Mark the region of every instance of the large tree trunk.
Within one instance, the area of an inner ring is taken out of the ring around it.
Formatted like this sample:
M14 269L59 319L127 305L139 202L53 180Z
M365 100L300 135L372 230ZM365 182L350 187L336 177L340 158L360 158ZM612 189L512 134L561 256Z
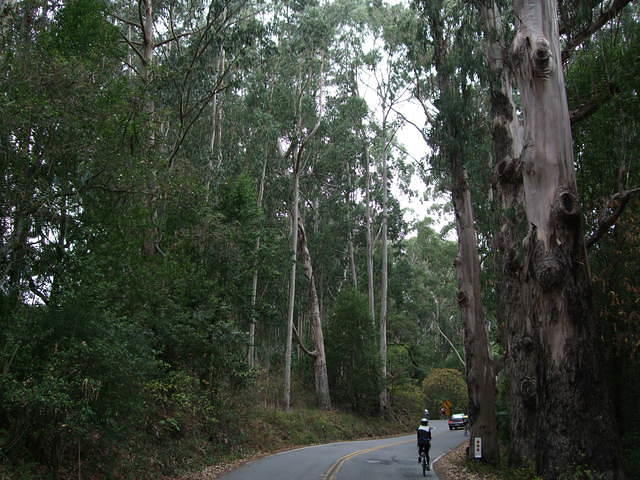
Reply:
M459 159L451 158L453 181L452 197L456 220L459 250L455 264L458 278L458 300L465 331L466 374L469 397L469 414L471 426L471 447L468 452L473 452L473 443L475 438L481 438L483 460L496 465L499 460L495 407L496 397L495 368L490 355L488 337L485 325L481 299L480 276L480 266L470 193L467 184L464 170Z
M299 226L298 231L300 248L305 276L309 282L310 295L311 325L314 348L313 352L315 387L318 404L321 409L327 410L331 409L331 403L325 350L319 299L316 286L311 257L309 251L302 217L298 217Z
M526 432L519 429L513 433L534 437L537 471L547 479L554 479L576 464L588 464L609 478L615 478L618 460L615 426L602 359L604 352L591 302L590 278L583 240L583 228L576 187L569 116L562 72L555 0L514 0L514 13L519 22L513 50L513 63L516 70L525 120L522 165L526 217L529 228L522 245L521 295L524 311L511 335L509 349L523 351L519 362L533 376L521 379L520 389L527 396L520 422L535 429ZM521 458L529 454L527 440L513 445L524 447Z
M472 203L461 152L451 145L456 142L463 143L464 121L453 112L449 112L444 115L447 142L439 145L441 154L449 164L452 184L452 200L455 213L459 252L456 261L456 270L459 288L458 301L465 332L466 377L469 396L469 411L471 426L471 447L475 438L482 438L482 456L486 461L495 464L499 461L499 451L497 437L496 406L496 376L494 363L490 356L489 343L481 301L481 289L480 266ZM436 77L441 101L454 95L462 95L455 82L466 82L466 79L457 80L445 63L445 58L449 53L445 36L445 22L441 15L442 9L433 9L429 20L434 40L434 60L436 71ZM468 448L470 455L474 448Z
M527 360L532 353L526 340L531 337L530 325L523 321L519 274L522 264L518 256L518 250L522 240L518 233L527 229L526 218L523 209L523 192L520 156L521 150L521 131L512 98L511 75L504 57L505 49L501 42L503 35L501 15L495 0L486 0L479 5L486 35L486 58L490 73L490 87L492 138L492 147L494 160L496 201L500 212L500 227L494 237L494 245L497 251L496 266L498 272L497 287L499 305L497 315L502 344L506 346L505 373L510 380L507 398L509 403L511 436L510 461L514 464L520 464L526 459L535 457L534 436L529 434L534 430L530 417L521 413L527 410L529 402L529 378L535 378L535 367Z

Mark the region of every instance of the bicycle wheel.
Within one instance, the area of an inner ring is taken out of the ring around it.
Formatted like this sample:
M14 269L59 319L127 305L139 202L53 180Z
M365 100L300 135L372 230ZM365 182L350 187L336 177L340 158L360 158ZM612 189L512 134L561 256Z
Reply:
M426 456L423 456L422 459L422 468L423 476L426 476L427 467Z

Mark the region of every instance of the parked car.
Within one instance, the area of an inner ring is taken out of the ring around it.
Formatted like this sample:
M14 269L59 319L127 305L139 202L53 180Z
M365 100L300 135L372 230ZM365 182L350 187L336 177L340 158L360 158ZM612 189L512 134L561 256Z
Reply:
M453 414L448 421L448 425L450 430L459 429L464 429L468 421L468 416L462 413Z

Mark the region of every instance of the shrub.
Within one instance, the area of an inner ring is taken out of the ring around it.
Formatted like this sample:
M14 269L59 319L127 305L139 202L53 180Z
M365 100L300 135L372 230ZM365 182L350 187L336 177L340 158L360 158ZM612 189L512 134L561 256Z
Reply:
M423 382L423 388L428 408L433 412L438 412L443 402L448 400L452 405L452 412L459 411L465 411L468 405L468 396L466 383L462 374L459 370L446 368L442 369L433 369Z

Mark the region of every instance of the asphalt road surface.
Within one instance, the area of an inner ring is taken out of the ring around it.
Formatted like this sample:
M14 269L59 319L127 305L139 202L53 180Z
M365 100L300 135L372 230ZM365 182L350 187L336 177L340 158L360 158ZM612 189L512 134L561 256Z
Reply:
M416 433L403 436L374 440L342 442L301 448L280 453L250 462L227 474L222 476L220 480L255 480L259 479L284 480L402 480L423 478L421 466L418 461ZM434 420L429 423L434 428L430 454L432 462L443 454L459 445L466 440L463 430L449 431L446 420ZM427 471L427 478L436 479L436 474L432 471Z

